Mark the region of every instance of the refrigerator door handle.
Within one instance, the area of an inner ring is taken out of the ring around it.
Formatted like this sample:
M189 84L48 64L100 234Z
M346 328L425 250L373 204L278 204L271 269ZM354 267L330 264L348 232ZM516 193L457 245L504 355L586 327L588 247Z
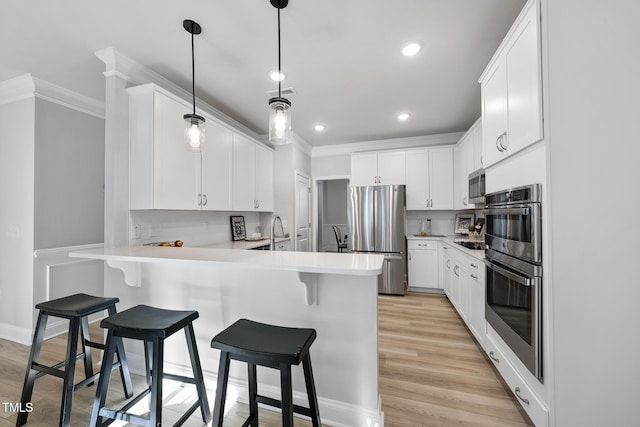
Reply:
M378 217L378 197L379 197L377 188L373 188L373 218L372 222L373 226L372 234L373 246L374 250L378 250L378 245L376 241L377 219L378 221L377 215Z

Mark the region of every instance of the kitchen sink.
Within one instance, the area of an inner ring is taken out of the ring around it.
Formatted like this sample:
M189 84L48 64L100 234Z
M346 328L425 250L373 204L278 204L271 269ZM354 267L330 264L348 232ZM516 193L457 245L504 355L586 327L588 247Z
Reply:
M435 235L431 234L424 236L423 236L420 234L413 234L413 236L418 237L429 237L442 238L447 237L444 235Z

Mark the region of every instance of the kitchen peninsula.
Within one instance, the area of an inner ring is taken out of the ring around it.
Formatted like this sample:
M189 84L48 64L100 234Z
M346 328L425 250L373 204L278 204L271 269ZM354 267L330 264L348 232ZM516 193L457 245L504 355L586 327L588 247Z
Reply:
M321 415L324 422L333 425L383 425L378 388L377 298L378 275L382 272L383 257L378 255L267 251L182 247L131 246L127 247L102 248L71 252L70 257L103 260L108 266L122 270L125 274L122 283L110 289L120 298L119 311L137 303L173 309L197 309L201 317L194 324L203 368L210 392L214 392L219 352L209 348L213 336L240 318L278 325L314 328L318 335L311 352ZM275 398L279 396L279 376L277 371L259 367L258 376L260 393ZM189 366L183 345L169 345L165 351L166 369L179 371ZM237 399L246 402L247 391L245 366L231 364L231 384L235 388ZM293 374L294 404L307 404L301 367L296 367ZM127 354L134 369L142 373L143 349L128 345Z

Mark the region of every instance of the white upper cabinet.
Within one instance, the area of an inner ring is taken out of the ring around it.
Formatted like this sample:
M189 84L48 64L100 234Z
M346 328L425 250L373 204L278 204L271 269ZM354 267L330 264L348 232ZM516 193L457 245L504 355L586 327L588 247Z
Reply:
M183 143L184 122L182 117L188 110L188 106L169 96L155 90L152 84L129 89L130 99L130 209L197 209L200 183L200 154L185 151Z
M538 1L530 0L525 6L479 81L481 85L482 117L485 168L542 139L543 133L541 78L540 23Z
M446 148L435 148L411 150L406 152L406 210L449 210L454 208L453 149L447 146Z
M198 111L205 118L206 134L206 144L202 153L193 153L186 150L183 142L184 124L183 115L192 111L191 104L152 84L128 88L130 99L130 209L204 210L227 211L232 210L273 211L273 152L267 148L258 147L258 143L237 133L216 119ZM236 207L236 202L244 198L248 198L242 209ZM243 144L234 144L241 140Z
M404 151L390 151L388 152L358 153L351 155L351 176L350 185L355 186L378 185L401 185L405 184L405 155Z
M201 188L199 192L202 210L232 210L232 148L233 132L219 124L208 121L205 122L206 130L206 146L202 155L201 166Z
M469 174L478 169L482 168L482 132L481 119L478 119L465 134L454 148L454 209L461 210L475 208L474 204L469 203L468 196L469 189L468 178Z
M235 133L233 143L234 184L233 199L233 209L240 211L260 211L269 212L273 211L274 203L274 162L273 151L243 136Z

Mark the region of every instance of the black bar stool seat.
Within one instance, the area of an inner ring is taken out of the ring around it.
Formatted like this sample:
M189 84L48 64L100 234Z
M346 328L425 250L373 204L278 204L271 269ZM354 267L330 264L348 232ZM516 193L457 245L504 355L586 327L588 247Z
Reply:
M222 427L230 360L245 361L248 367L249 402L250 414L243 426L258 427L258 402L282 409L283 427L293 427L293 412L311 417L314 427L321 425L309 351L310 347L316 338L315 329L282 327L260 323L245 319L240 319L214 337L210 347L221 350L216 396L212 426ZM257 394L257 365L279 369L281 376L281 401ZM292 403L291 365L303 364L309 409Z
M147 388L118 410L106 408L105 404L109 381L109 375L101 376L97 386L90 425L109 425L114 419L147 426L159 426L162 422L162 381L166 379L194 384L198 394L198 399L183 415L175 425L182 425L199 406L204 423L209 422L211 415L192 322L199 317L198 311L182 311L161 309L144 305L139 305L103 319L100 326L108 330L104 359L108 364L114 355L114 351L122 342L122 338L126 338L144 341L147 382ZM184 330L194 377L189 377L165 373L163 371L164 340L180 330ZM126 412L148 394L151 394L149 416L144 416Z
M90 340L88 316L105 310L111 315L116 313L116 304L120 299L111 297L100 297L79 293L73 295L37 304L35 307L39 312L25 378L21 399L22 407L31 401L35 380L45 375L52 375L63 379L63 386L61 410L59 422L59 426L70 426L70 421L73 392L82 387L92 385L101 373L93 373L91 348L104 349L104 345ZM38 363L45 335L48 316L69 319L66 360L50 366ZM119 369L126 397L132 397L133 391L128 367L123 347L118 346L115 350L118 360L102 366L106 370ZM75 368L77 359L84 359L85 379L75 384ZM26 423L29 413L20 411L15 425L20 426ZM79 332L83 349L81 353L77 354Z

